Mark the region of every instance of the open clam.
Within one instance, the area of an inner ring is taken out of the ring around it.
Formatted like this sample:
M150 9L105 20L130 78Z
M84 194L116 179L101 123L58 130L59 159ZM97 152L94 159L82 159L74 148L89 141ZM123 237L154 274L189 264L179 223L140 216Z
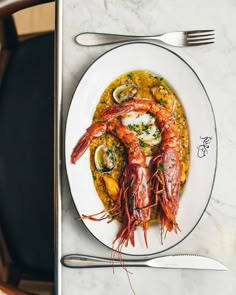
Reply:
M102 172L106 172L110 171L114 168L115 162L115 157L114 152L105 145L103 144L104 145L100 145L96 148L94 156L94 162L97 170Z
M114 100L118 103L121 103L130 99L134 97L136 94L138 90L138 87L134 84L125 84L118 86L113 92L113 96Z

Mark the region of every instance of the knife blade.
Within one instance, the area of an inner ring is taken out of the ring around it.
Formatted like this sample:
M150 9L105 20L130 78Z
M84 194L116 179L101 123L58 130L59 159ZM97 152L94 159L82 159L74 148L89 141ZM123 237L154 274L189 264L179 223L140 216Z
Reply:
M210 270L219 270L224 271L229 270L225 266L216 260L204 256L185 254L187 255L175 255L163 256L155 258L142 260L128 260L124 259L122 262L118 259L112 259L85 255L73 254L62 256L61 262L64 266L72 268L86 268L109 267L123 267L124 265L127 267L151 267L156 268L179 269L187 269Z

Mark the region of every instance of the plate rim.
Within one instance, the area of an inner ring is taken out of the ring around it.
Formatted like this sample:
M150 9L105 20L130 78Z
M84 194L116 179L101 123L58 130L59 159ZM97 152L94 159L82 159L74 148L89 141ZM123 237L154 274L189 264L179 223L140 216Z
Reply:
M71 195L72 201L77 212L80 215L79 211L77 207L72 193L69 179L69 175L66 162L66 135L68 123L68 119L70 112L71 106L77 89L83 78L92 66L100 59L104 56L112 51L125 46L133 44L144 44L158 47L169 52L169 53L173 54L183 62L193 73L196 77L202 88L206 96L207 100L209 104L213 119L215 136L215 160L214 171L210 191L205 207L199 217L195 224L189 232L181 239L177 242L167 248L161 250L156 252L145 254L138 254L126 253L118 251L123 255L134 257L144 257L156 255L160 254L169 250L175 247L185 240L193 231L197 226L202 218L207 208L211 198L215 182L216 174L218 163L218 140L216 120L214 110L211 101L204 85L200 78L196 72L190 64L178 54L168 48L158 44L152 42L144 41L130 41L132 42L127 42L111 48L107 50L100 55L91 62L85 70L81 76L71 97L72 97L68 107L67 115L65 121L64 145L63 154L64 152L64 157L67 179L69 190ZM100 240L89 228L86 224L83 219L81 219L82 223L91 235L100 243L106 247L106 248L118 253L116 249L109 246Z

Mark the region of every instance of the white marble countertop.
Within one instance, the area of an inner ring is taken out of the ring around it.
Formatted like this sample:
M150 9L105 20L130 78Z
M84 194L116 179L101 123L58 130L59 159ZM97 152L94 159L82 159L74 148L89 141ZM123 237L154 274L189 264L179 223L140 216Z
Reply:
M196 1L182 0L85 0L59 0L59 34L62 38L58 44L61 55L62 87L58 93L62 92L62 119L61 123L62 133L62 152L61 197L59 201L59 206L58 224L60 232L58 242L58 254L60 259L61 255L76 253L110 257L110 250L106 248L89 233L82 222L74 219L77 214L69 189L64 161L64 134L66 117L73 94L82 75L89 65L100 55L114 46L105 46L88 48L79 46L74 42L74 38L78 33L88 31L126 34L149 35L167 31L199 29L216 29L216 43L210 46L190 48L176 48L166 46L186 60L197 73L204 85L211 100L216 118L218 135L218 165L215 183L210 202L200 222L191 234L181 243L164 254L190 253L208 256L219 260L230 269L226 272L136 268L132 269L131 281L137 294L198 294L231 295L236 294L236 187L235 175L236 155L236 112L236 2L232 0L200 0ZM58 263L58 294L67 295L102 294L132 294L125 271L121 269L116 269L114 275L111 268L105 269L71 269L63 267Z

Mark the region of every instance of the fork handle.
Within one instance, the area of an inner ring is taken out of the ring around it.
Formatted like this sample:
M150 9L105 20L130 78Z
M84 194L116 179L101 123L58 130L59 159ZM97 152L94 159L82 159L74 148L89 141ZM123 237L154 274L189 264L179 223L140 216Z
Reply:
M82 33L78 35L75 37L75 41L79 44L85 46L94 46L111 44L125 42L133 41L146 40L151 40L153 39L158 40L159 36L155 35L156 36L139 36L119 35L115 34L99 33L92 33L88 32L86 33Z

